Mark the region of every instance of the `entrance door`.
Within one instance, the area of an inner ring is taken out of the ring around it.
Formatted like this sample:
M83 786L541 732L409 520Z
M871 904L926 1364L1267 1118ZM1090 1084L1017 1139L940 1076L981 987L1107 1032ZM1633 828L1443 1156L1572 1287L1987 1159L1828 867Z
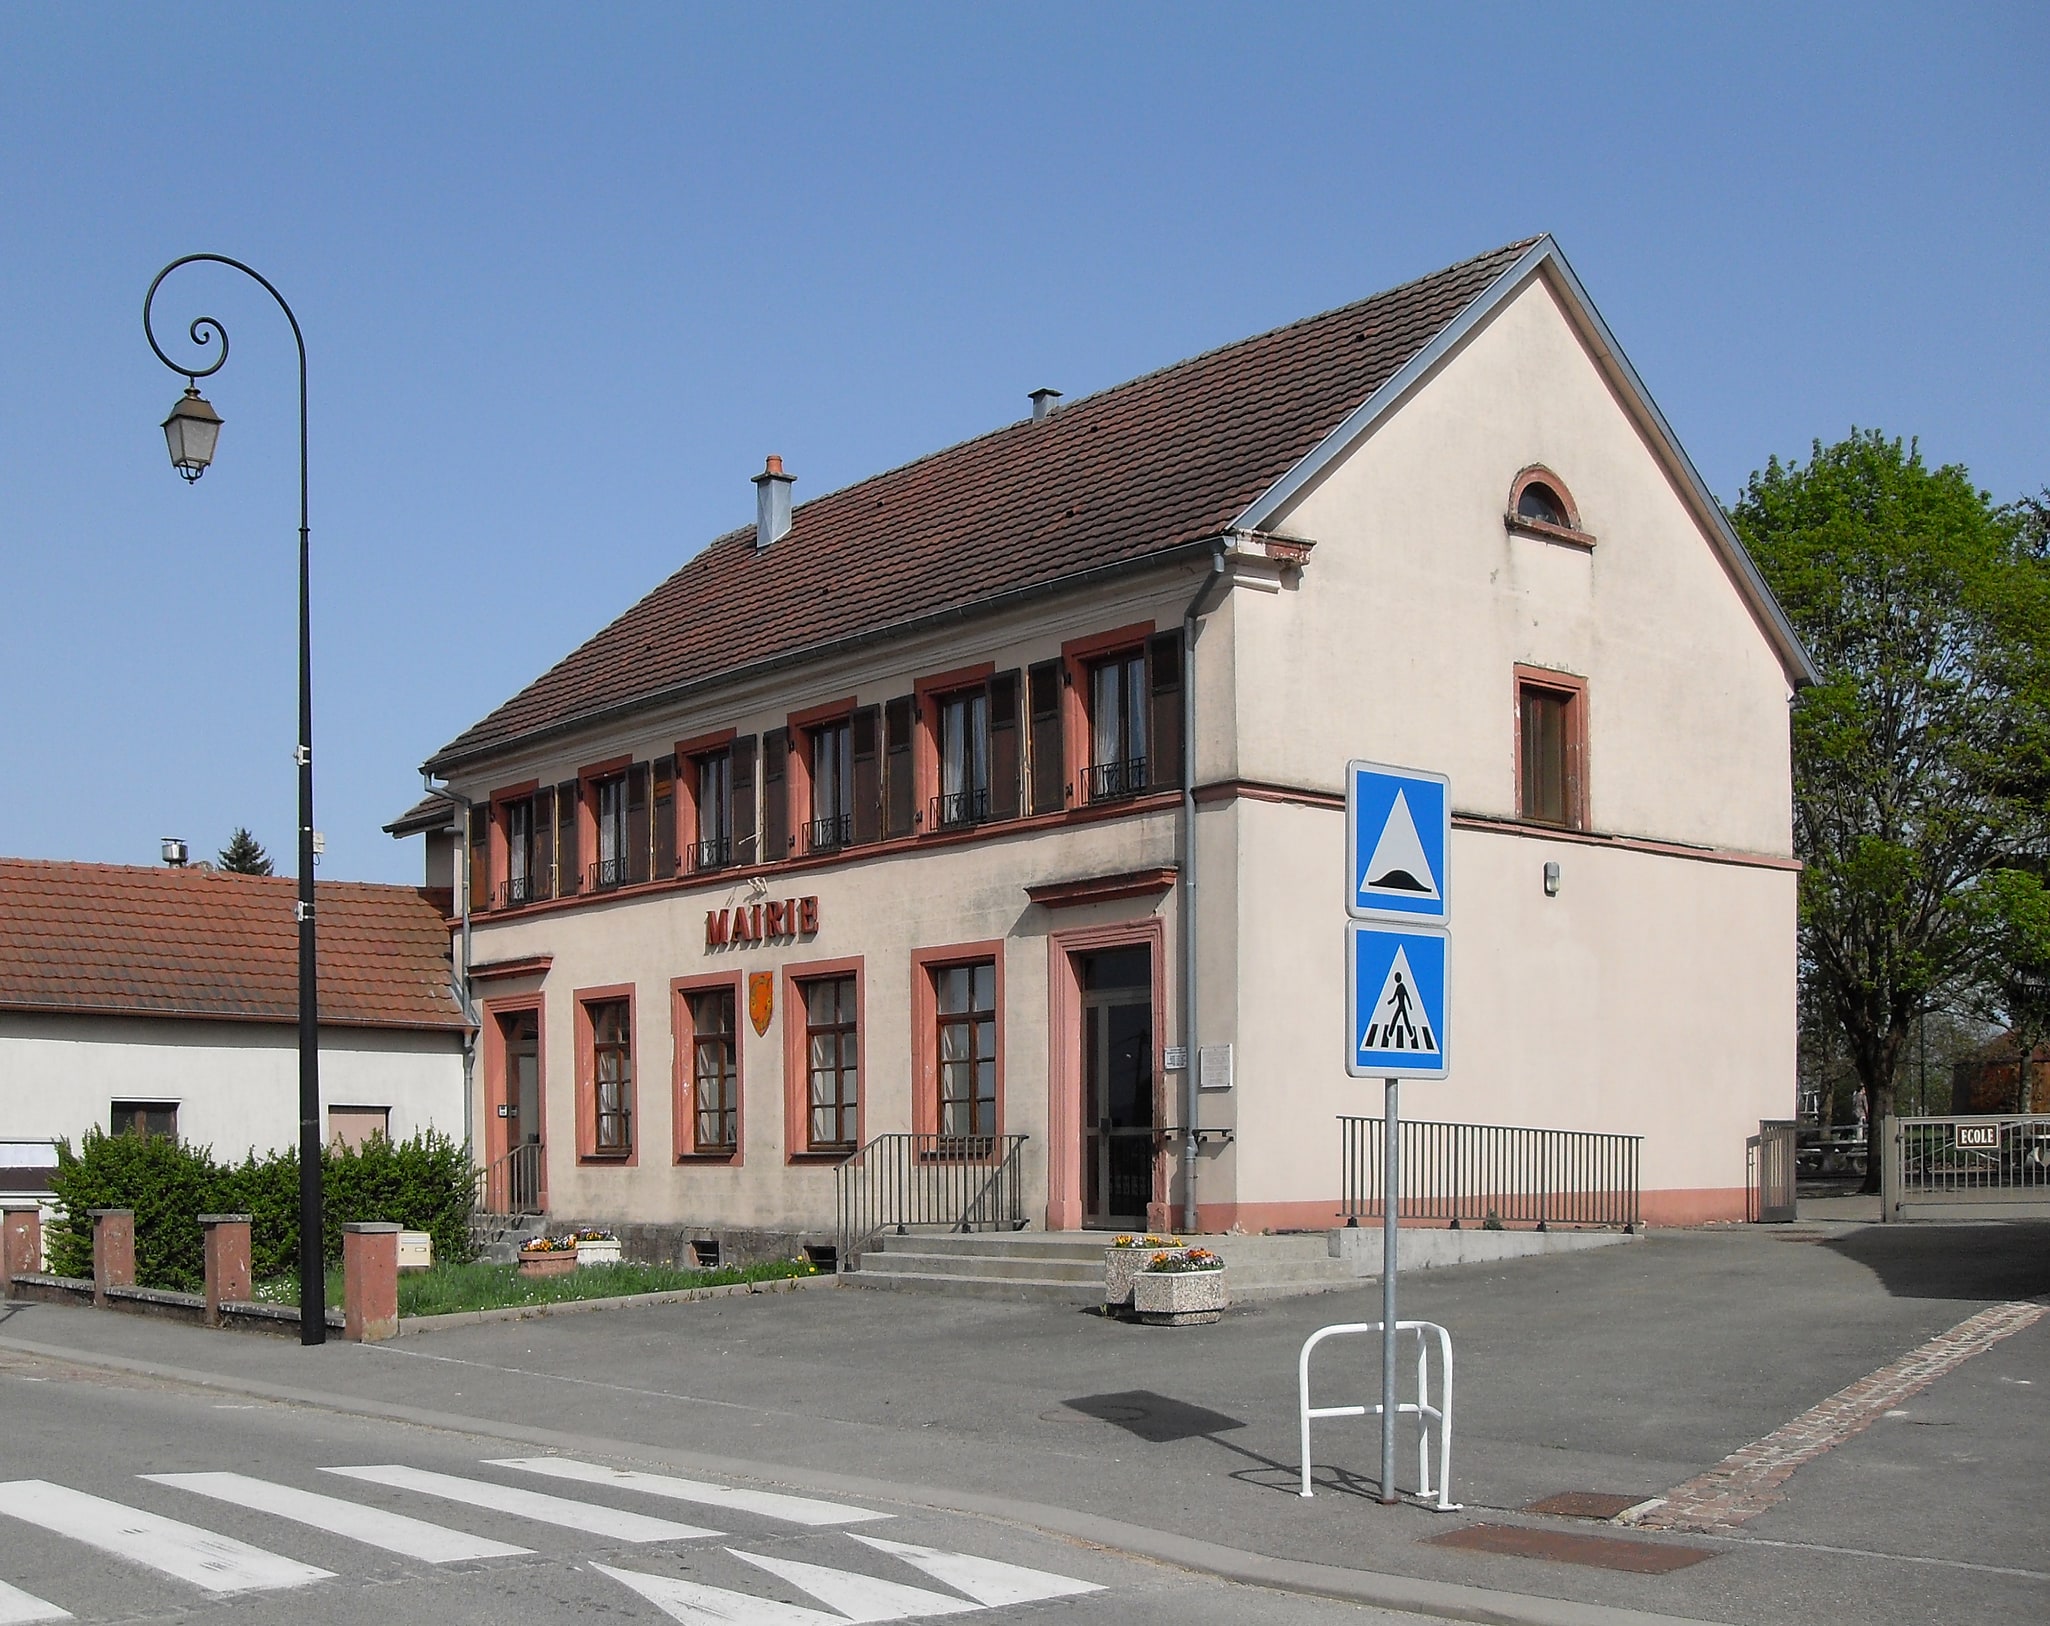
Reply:
M493 1169L488 1200L500 1213L544 1213L541 1090L538 1011L526 1010L506 1014L500 1018L504 1042L505 1074L501 1082L504 1155Z
M1085 1226L1144 1229L1153 1192L1155 1143L1151 950L1143 944L1075 956L1082 997L1082 1104Z

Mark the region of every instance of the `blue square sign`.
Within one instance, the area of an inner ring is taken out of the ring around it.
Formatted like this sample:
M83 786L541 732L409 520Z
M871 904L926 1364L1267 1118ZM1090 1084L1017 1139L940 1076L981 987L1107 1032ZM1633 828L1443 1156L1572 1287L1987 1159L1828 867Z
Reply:
M1441 1079L1447 1076L1449 995L1448 935L1439 930L1348 923L1347 1017L1348 1021L1348 1073L1357 1077L1403 1077Z
M1354 760L1347 769L1347 911L1353 918L1382 918L1442 926L1448 919L1449 781L1442 775Z

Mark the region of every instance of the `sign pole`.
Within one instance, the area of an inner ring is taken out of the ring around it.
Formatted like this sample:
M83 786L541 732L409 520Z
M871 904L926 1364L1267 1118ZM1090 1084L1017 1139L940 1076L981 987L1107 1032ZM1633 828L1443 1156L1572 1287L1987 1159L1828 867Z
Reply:
M1385 1079L1383 1181L1382 1350L1380 1503L1393 1506L1398 1500L1395 1484L1396 1404L1398 1226L1401 1179L1399 1144L1399 1077Z

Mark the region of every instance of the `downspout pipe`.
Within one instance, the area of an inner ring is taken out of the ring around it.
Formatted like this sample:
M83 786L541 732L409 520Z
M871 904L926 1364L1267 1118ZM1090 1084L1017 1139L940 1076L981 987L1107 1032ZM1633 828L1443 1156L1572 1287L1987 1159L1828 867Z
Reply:
M1197 928L1196 787L1197 729L1195 646L1201 618L1213 607L1214 597L1227 583L1226 560L1229 538L1215 542L1207 575L1185 610L1182 626L1182 700L1183 770L1179 883L1181 891L1179 916L1182 959L1181 997L1184 1068L1182 1115L1183 1212L1181 1229L1193 1232L1198 1223L1196 1127L1199 1107L1198 938Z
M461 809L457 841L461 861L456 881L460 912L460 961L455 989L466 1025L463 1054L463 1105L466 1154L475 1159L473 1087L477 1040L481 1030L481 1021L474 1000L470 974L472 963L470 816L475 806L474 800L448 786L435 783L428 772L422 771L424 793Z

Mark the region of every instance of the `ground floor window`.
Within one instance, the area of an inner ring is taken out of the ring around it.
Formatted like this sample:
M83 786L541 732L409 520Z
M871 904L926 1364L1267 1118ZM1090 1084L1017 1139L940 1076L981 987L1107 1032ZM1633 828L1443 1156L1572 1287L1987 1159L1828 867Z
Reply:
M690 1071L692 1090L692 1149L699 1154L733 1153L738 1150L739 1072L735 993L730 986L694 992L684 997L690 1036Z
M997 1129L997 997L994 959L930 969L934 996L939 1134L948 1137L991 1136Z
M807 1085L807 1144L810 1151L852 1151L859 1143L859 1018L856 979L850 974L799 983L805 1023Z
M632 1150L633 1064L630 1002L623 998L588 1001L585 1006L590 1046L590 1075L592 1086L592 1154L620 1158Z

